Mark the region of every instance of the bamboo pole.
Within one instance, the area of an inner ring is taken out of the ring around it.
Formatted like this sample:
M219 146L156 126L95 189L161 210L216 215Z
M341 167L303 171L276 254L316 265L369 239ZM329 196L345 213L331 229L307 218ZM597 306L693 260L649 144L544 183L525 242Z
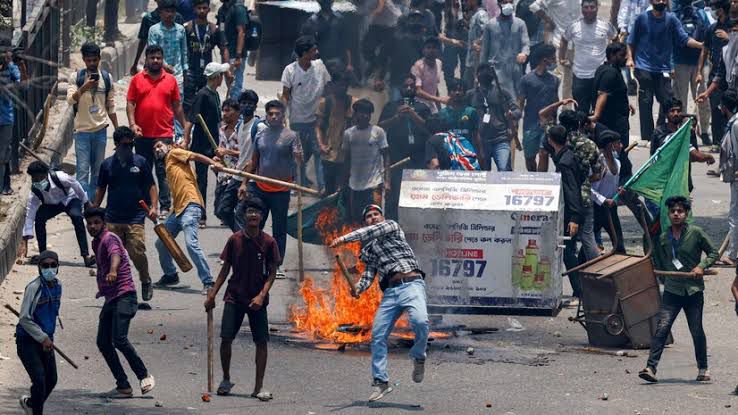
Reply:
M54 350L73 367L76 369L79 369L78 365L54 344L53 347ZM12 307L11 305L7 304L5 304L5 308L15 315L15 316L20 317L19 312Z
M319 191L301 186L296 184L254 174L234 169L222 167L218 167L217 170L232 175L236 175L257 181L259 181L274 185L286 187L296 191L308 193L316 196L320 194Z
M209 393L213 393L214 377L214 369L213 346L214 341L213 336L214 336L213 317L213 309L211 308L207 310L207 379L207 389Z
M302 191L297 190L297 234L298 246L297 244L298 252L298 270L299 282L303 282L305 277L304 272L303 242L303 211ZM301 162L297 162L297 182L300 183L302 178L301 171Z

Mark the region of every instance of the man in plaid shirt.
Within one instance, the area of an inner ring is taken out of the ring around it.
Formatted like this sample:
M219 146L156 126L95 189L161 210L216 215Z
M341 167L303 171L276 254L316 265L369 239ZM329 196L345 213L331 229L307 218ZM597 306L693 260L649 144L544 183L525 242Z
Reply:
M357 297L371 286L376 274L379 274L379 284L384 294L373 322L371 347L372 355L373 391L369 400L376 401L392 391L386 369L387 365L387 340L397 319L403 311L407 311L410 322L415 335L415 342L410 351L410 355L414 362L413 381L417 383L422 382L424 375L424 366L429 328L424 278L424 274L399 225L395 221L385 220L382 209L378 205L370 204L363 210L363 217L367 226L337 238L331 243L331 247L336 247L344 243L355 241L362 241L361 259L367 267L355 290Z

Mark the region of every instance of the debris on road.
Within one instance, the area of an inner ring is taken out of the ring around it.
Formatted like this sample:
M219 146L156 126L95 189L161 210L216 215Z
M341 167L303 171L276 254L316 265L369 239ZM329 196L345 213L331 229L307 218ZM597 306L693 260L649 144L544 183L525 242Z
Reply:
M489 402L488 401L485 405L486 408L491 408L492 406L493 405Z
M525 330L525 328L517 319L510 317L508 317L508 322L510 326L510 327L506 329L506 331L515 332L521 331Z
M211 395L208 393L203 393L201 397L202 401L205 402L211 402Z
M600 400L607 401L609 399L609 395L607 393L603 393L599 398Z
M0 355L0 360L10 360L10 358L2 355L1 353Z
M162 402L157 400L155 403L155 407L162 407L165 405Z
M153 334L154 332L154 330L152 329L148 329L147 332L149 334Z
M473 347L469 347L466 349L466 353L471 356L474 354L474 349Z
M166 341L167 337L166 334L162 334L160 338L160 341Z

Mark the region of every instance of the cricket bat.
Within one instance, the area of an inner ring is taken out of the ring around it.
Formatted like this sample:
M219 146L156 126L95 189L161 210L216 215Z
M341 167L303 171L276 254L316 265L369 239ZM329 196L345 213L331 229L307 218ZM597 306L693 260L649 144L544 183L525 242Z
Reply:
M151 220L155 223L154 230L158 237L179 267L183 272L187 272L193 268L191 263L179 246L171 234L166 228L165 225L156 220ZM148 212L149 208L145 201L141 200L140 199L139 204L144 210Z

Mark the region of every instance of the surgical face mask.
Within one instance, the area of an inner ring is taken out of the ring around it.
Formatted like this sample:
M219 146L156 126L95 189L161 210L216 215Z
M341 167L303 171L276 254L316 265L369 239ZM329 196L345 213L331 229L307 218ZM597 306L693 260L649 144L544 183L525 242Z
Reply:
M53 267L55 268L42 268L41 271L41 275L45 281L49 282L54 280L56 278L58 271L58 267Z
M47 178L43 179L43 180L36 182L33 183L33 187L37 189L42 191L46 190L47 186L48 186L49 182Z
M502 15L507 16L509 16L513 14L514 8L513 4L509 3L507 3L501 6L501 11Z
M488 86L492 84L493 79L492 75L488 74L482 74L478 76L478 80L480 84L484 86Z
M666 4L664 3L657 3L653 5L653 9L658 12L663 12L666 8Z
M256 107L252 106L248 105L250 106L242 106L241 113L246 117L250 117L254 115Z
M557 65L558 64L554 61L550 62L546 65L546 67L547 71L552 72L556 69Z

